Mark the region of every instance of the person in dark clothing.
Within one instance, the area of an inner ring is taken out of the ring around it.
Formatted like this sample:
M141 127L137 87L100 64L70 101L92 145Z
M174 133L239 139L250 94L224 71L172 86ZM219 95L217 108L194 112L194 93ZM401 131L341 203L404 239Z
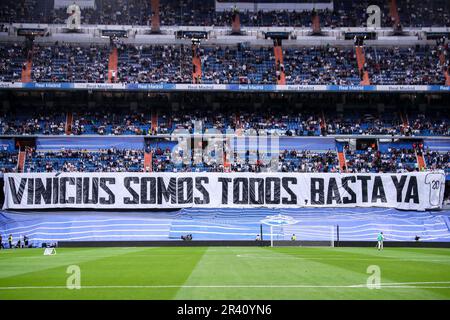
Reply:
M3 243L3 239L1 233L0 236L0 250L3 249L4 249Z

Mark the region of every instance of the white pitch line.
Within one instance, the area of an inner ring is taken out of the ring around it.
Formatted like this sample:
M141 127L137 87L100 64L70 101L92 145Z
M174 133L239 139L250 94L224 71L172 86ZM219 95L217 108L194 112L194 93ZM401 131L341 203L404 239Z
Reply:
M320 260L336 260L341 261L339 260L354 261L371 261L375 259L380 259L388 261L415 261L438 262L450 262L450 258L448 259L434 259L422 258L424 259L416 258L395 258L387 256L381 257L375 256L372 258L347 258L343 256L342 258L338 257L325 257L303 256L300 255L296 256L295 255L284 257L262 256L255 254L237 254L236 257L241 258L249 258L272 259L297 259Z
M355 285L105 285L81 286L81 289L159 289L182 288L223 288L221 289L234 288L350 288L375 288L375 285L360 284ZM450 289L450 286L428 286L416 285L419 284L423 284L427 285L434 284L450 284L450 281L444 281L442 282L415 282L393 283L388 283L380 284L380 287L384 289L391 288L422 288ZM39 289L69 289L65 286L15 286L13 287L0 287L0 290L16 290Z

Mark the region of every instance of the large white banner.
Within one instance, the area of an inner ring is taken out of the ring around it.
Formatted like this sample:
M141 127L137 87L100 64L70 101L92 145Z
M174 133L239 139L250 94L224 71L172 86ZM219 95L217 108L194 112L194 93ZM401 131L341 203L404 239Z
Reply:
M5 174L5 200L4 209L82 208L105 209L126 209L204 207L229 207L238 208L261 207L287 208L306 207L386 207L410 210L421 210L441 208L444 194L445 176L442 171L399 174L344 174L322 173L58 173L23 173Z

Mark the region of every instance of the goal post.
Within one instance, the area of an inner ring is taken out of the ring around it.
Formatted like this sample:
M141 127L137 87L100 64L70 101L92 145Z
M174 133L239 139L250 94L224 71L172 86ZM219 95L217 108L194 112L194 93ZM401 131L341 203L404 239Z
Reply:
M47 247L49 248L45 248L43 255L55 255L56 253L56 249L53 247Z
M270 243L272 248L274 246L274 242L282 241L286 240L285 239L284 229L283 226L278 226L270 225Z
M303 226L299 224L286 226L277 232L277 227L273 227L274 231L272 232L271 245L272 247L289 246L314 247L335 247L335 226ZM292 239L295 234L295 240Z
M267 225L270 231L270 247L281 246L299 246L306 247L310 246L331 247L335 246L335 225L312 225L307 223L309 222L302 223L289 216L278 214L280 215L268 216L260 222Z

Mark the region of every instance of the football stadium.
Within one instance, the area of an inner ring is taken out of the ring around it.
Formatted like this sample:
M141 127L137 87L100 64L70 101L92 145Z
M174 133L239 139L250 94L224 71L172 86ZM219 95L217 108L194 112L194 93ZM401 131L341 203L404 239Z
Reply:
M77 0L1 0L0 9L0 300L446 300L450 300L450 1L446 0ZM225 314L270 315L270 305L229 306ZM184 308L177 314L209 316L218 310Z

